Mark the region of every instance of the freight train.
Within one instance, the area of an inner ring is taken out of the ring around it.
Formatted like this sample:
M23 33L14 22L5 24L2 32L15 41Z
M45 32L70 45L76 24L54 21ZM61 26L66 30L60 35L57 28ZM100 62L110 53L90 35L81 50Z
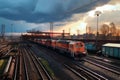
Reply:
M79 41L64 40L58 40L44 39L37 39L32 41L36 42L35 43L48 47L49 47L62 53L66 54L71 57L75 59L78 58L82 58L86 56L87 55L87 51L85 47L85 44L83 42Z

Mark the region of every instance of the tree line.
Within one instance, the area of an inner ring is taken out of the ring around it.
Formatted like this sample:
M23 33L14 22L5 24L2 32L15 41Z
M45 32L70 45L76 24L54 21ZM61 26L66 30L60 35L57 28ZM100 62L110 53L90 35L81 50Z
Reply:
M115 39L119 39L120 33L120 28L119 30L113 22L112 22L108 24L104 24L100 27L100 31L103 36L102 38L105 39L111 39L111 40Z

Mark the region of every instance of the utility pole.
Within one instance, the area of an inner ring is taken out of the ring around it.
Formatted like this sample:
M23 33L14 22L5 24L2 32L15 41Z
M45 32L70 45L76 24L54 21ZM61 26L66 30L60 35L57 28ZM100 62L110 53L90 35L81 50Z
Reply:
M71 30L69 27L69 37L71 40L71 34L70 36Z
M51 38L53 38L53 22L50 22L50 28Z
M86 28L85 38L87 41L87 25Z
M71 32L71 31L70 27L69 30L69 36Z

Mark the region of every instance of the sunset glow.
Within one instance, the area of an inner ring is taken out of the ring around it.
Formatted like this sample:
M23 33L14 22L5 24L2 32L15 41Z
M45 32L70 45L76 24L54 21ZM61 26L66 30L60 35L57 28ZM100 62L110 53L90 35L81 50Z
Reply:
M96 26L96 17L95 13L96 11L100 11L101 13L101 15L103 15L107 13L108 11L111 12L112 10L112 13L116 11L119 11L120 10L119 6L120 8L120 5L116 4L117 5L107 5L109 4L101 6L100 7L96 7L95 9L88 12L87 13L86 15L85 13L85 17L84 15L82 21L81 19L74 23L74 22L67 24L63 27L62 26L60 30L59 28L59 31L62 30L60 31L64 30L68 32L69 29L71 29L70 33L71 31L71 34L77 34L78 32L77 31L79 30L79 33L82 34L86 32L86 28L87 24L92 27L92 26ZM94 25L90 25L89 24L92 24L90 23L88 24L89 23L85 21L89 20L87 19L91 19L89 18L94 19L94 23L93 21ZM111 22L104 21L105 25L107 23L108 24ZM96 30L96 27L93 29ZM101 25L100 22L99 25ZM97 31L92 31L95 32Z
M73 34L77 35L77 30L79 30L80 34L84 34L86 31L86 29L87 23L86 23L82 21L77 21L79 22L68 24L67 24L63 27L58 30L57 28L56 31L62 32L60 31L65 30L65 32L69 32L69 28L70 30L70 34L73 35Z
M71 28L71 34L73 34L77 35L77 30L79 30L79 34L82 34L86 32L86 23L82 22L84 23L80 23L80 25L72 27Z

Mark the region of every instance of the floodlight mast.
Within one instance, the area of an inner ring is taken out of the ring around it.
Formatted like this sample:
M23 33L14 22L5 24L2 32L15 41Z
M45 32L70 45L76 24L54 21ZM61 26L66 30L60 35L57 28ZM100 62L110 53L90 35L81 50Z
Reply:
M98 31L98 27L99 23L98 25L99 21L99 17L101 13L101 11L96 11L95 14L97 17L97 27L96 40L96 44L97 46L98 36L99 32Z

